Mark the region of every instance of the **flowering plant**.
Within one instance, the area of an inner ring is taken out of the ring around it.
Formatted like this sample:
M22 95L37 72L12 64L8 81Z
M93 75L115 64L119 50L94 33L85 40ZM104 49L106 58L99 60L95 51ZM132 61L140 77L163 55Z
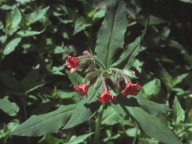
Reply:
M141 42L143 39L146 32L147 22L143 28L144 29L141 35L137 37L134 41L128 44L126 38L130 35L126 32L129 25L130 27L127 15L128 11L124 0L111 0L106 5L106 11L104 20L97 34L97 39L94 45L95 49L90 46L90 51L84 51L82 55L78 55L74 52L73 56L68 53L62 57L66 59L63 68L58 73L66 78L66 80L71 82L68 86L77 92L70 92L66 91L62 93L55 93L57 88L51 91L52 95L53 103L58 101L57 97L62 97L60 101L63 105L54 111L43 115L35 115L31 117L26 121L13 130L12 135L31 136L38 136L45 135L44 139L49 140L49 133L56 132L60 132L70 130L78 125L91 120L90 124L95 124L95 127L88 130L92 132L87 137L93 135L92 143L96 144L108 142L105 138L102 142L101 138L102 125L108 125L109 127L122 121L126 123L126 127L130 127L134 128L135 133L130 133L129 129L122 134L133 136L134 138L133 143L135 143L142 132L151 137L161 142L169 144L182 144L167 125L161 122L159 115L170 111L166 104L159 104L147 99L147 95L154 95L159 92L146 92L136 74L139 70L139 66L135 66L136 57L142 49ZM85 20L78 16L74 17L72 13L73 20L75 23L80 21L80 24L74 26L74 35L80 30L84 29L90 25L88 24L83 24ZM58 20L61 20L60 16L63 16L63 11L69 14L71 10L61 5L54 14L59 16ZM115 137L119 137L119 135L112 136L109 129L105 135L109 135L111 141ZM92 10L87 16L88 17L97 11L96 10ZM21 85L24 86L27 81L31 81L26 78ZM153 82L160 86L160 81L156 80ZM23 93L24 96L32 90L30 89ZM18 94L23 87L19 87L17 93ZM121 124L119 129L126 129ZM72 21L62 21L62 23L69 23ZM69 101L70 105L66 105L64 104ZM63 33L64 38L67 33ZM47 105L52 105L52 100L49 104ZM70 139L71 143L73 143L73 139ZM131 69L134 67L136 72ZM177 85L178 80L174 81ZM60 141L56 141L55 143L60 143ZM17 38L16 42L20 42ZM40 97L44 97L39 93ZM54 69L49 70L54 72ZM41 101L46 101L46 98ZM86 2L84 2L85 6L86 8ZM25 44L23 47L27 47ZM75 97L74 99L68 99ZM77 102L79 104L73 104ZM32 31L29 32L31 35ZM25 98L22 102L26 100Z

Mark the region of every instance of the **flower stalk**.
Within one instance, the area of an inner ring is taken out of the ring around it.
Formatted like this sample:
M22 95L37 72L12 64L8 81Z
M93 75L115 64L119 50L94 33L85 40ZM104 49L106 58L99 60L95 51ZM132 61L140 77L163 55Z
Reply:
M98 116L96 120L95 134L94 137L93 144L99 144L100 134L101 125L103 113L105 106L106 105L101 105L101 107L98 111Z

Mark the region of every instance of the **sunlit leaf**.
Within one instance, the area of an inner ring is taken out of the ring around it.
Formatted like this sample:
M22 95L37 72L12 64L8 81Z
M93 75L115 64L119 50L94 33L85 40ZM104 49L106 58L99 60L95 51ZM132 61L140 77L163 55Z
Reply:
M5 48L3 50L3 54L6 55L7 55L13 52L18 45L21 41L21 38L16 38L12 40L5 46Z
M105 18L99 31L97 37L96 47L95 51L99 60L103 63L105 67L109 68L111 65L115 60L114 58L118 50L123 47L124 41L124 35L126 31L126 28L128 24L128 20L127 20L125 3L121 0L113 0L108 8L106 13Z
M56 110L45 114L37 115L32 115L30 118L13 130L12 135L29 136L40 136L45 134L50 133L58 132L59 128L60 128L66 124L70 117L74 109L75 105L71 105L67 106L61 106Z
M6 33L10 34L11 35L15 32L16 32L18 28L22 18L20 11L17 9L12 10L7 16L6 21Z
M142 86L142 91L141 89L140 93L144 98L146 98L150 99L151 97L156 95L160 92L161 84L159 79L155 79L151 81Z
M185 119L185 113L183 109L180 104L180 102L179 102L177 97L175 97L173 104L173 110L176 122L177 123L183 122Z
M70 119L66 125L65 125L64 129L68 129L76 126L86 121L90 120L90 119L92 116L94 112L93 108L94 109L96 110L96 108L94 107L92 107L92 110L89 104L96 101L98 96L100 92L100 89L94 90L93 86L91 86L88 91L88 97L83 99L84 100L81 100L74 111Z
M14 103L9 100L7 95L6 97L5 97L2 99L0 99L0 109L4 112L11 116L15 116L18 112L19 111L19 107Z
M182 144L174 134L166 125L162 124L160 120L156 117L149 114L142 109L138 107L127 107L127 108L130 113L134 118L145 133L149 136L153 137L158 140L167 144Z
M78 136L73 136L75 137L72 136L70 140L64 144L78 144L83 142L94 133L89 133L87 134L86 134Z

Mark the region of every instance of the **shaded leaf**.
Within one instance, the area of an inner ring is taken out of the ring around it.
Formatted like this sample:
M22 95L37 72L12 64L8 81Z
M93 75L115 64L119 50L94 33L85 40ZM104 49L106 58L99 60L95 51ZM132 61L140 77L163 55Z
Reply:
M0 78L6 85L8 87L13 90L17 91L18 90L20 85L18 81L12 76L8 74L4 73L6 72L1 72L0 74Z
M185 3L192 3L192 0L178 0Z
M165 23L168 22L164 20L153 15L150 15L149 20L149 25L156 25Z

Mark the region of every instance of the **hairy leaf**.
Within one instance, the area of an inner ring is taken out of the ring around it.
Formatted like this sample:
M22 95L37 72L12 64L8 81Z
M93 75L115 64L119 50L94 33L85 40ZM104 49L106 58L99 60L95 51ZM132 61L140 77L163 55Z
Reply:
M182 144L173 133L166 125L162 124L160 120L156 117L149 114L142 109L143 108L137 107L129 107L127 108L129 112L134 118L138 123L139 125L145 133L149 136L156 138L158 140L167 144Z
M146 32L147 27L147 23L146 23L144 31L143 31L141 36L137 37L134 42L131 43L126 46L124 51L120 56L118 60L114 63L113 62L112 67L117 67L123 63L127 62L126 63L126 64L125 68L127 69L132 66L132 65L134 61L136 56L139 54L140 50L140 45L143 38Z
M113 0L107 10L105 18L100 29L98 33L95 51L99 60L103 63L106 68L109 68L114 61L115 61L114 57L118 50L123 47L124 41L124 36L128 22L126 14L125 2L124 4L123 0Z
M161 104L148 100L144 98L140 95L136 97L138 104L145 110L151 114L154 114L155 115L164 113L170 111L170 108L165 104Z
M66 129L74 127L86 121L90 120L90 119L92 116L94 112L89 105L91 103L96 101L97 99L98 94L99 96L99 90L101 89L94 90L93 86L91 86L88 91L88 97L83 99L77 106L72 115L70 119L66 125L65 125L64 129Z
M123 119L119 114L115 111L114 110L112 107L109 107L105 110L104 110L102 118L104 118L102 120L102 124L111 125L113 125L121 122Z
M56 110L55 111L40 115L34 115L30 117L30 118L20 125L14 130L13 129L12 135L29 136L40 136L49 133L57 132L59 129L60 128L66 124L70 117L74 109L75 105L71 105L67 106L62 106Z

